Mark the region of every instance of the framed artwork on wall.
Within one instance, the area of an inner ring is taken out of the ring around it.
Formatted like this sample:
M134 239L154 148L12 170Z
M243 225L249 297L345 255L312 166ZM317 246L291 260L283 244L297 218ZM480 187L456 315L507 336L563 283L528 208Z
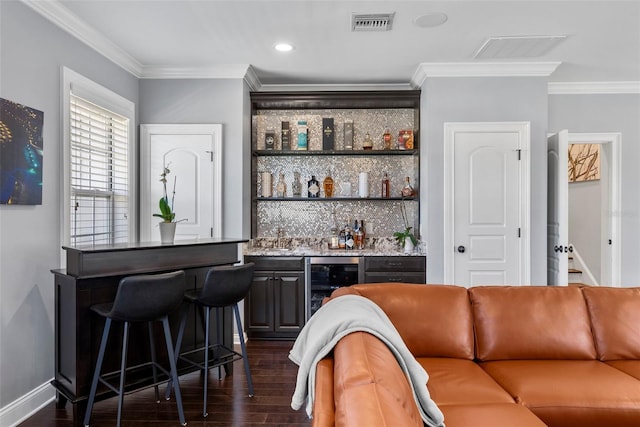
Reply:
M569 153L568 158L569 162L568 166L569 182L591 181L600 179L600 144L570 144L568 149Z
M0 97L0 204L37 205L42 204L42 199L43 121L44 112L4 99Z

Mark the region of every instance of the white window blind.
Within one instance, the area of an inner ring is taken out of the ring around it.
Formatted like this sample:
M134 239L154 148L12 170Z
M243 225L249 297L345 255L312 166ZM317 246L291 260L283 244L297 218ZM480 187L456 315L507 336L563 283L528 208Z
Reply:
M95 244L111 244L129 241L129 222L127 217L129 210L129 180L128 171L129 119L83 99L71 93L70 98L70 225L70 245Z

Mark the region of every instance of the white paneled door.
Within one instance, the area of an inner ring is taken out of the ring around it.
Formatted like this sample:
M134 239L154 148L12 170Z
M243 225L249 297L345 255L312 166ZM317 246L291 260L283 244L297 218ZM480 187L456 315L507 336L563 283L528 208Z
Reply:
M444 259L449 261L448 270L450 274L448 280L455 284L467 286L492 285L521 285L528 281L528 228L527 223L528 177L525 157L528 151L529 128L527 123L520 124L498 123L446 124L447 145L450 156L448 165L450 169L446 192L449 196L449 230L445 231L448 237L445 248L450 255Z
M221 125L199 124L173 125L169 124L141 125L141 228L141 241L160 241L158 223L160 219L151 215L159 211L158 202L163 195L163 186L160 180L165 165L171 170L167 178L167 190L169 201L173 200L173 205L178 223L176 230L176 240L215 237L219 236L221 225L220 210L221 148Z
M568 131L564 130L548 138L548 199L547 208L548 212L547 239L547 281L549 285L561 285L566 286L568 282L568 255L570 247L568 240L569 199L568 194Z

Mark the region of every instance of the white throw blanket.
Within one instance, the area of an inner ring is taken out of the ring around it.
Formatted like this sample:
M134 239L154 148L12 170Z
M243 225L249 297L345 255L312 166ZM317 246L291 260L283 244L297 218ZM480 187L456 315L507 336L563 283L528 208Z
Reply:
M306 412L311 418L314 399L316 364L329 353L340 339L348 334L358 331L367 332L377 337L386 344L393 353L403 371L407 375L417 405L422 418L426 425L432 427L444 426L443 414L431 398L427 388L428 374L411 353L395 328L382 309L369 299L358 295L345 295L331 300L320 308L309 320L298 336L288 357L299 366L294 394L292 398L291 407L295 410L301 409L306 399Z

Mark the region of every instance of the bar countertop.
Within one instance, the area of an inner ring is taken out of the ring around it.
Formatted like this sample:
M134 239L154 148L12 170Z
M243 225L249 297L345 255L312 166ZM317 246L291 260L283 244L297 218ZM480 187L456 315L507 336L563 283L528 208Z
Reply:
M164 244L159 242L134 242L111 244L83 245L77 246L62 246L63 249L69 251L75 251L83 253L124 251L133 250L140 250L154 248L167 248L183 246L208 245L215 244L238 243L248 242L248 239L236 238L201 238L195 239L176 240L171 244Z
M233 264L239 261L238 246L249 240L237 238L206 238L190 240L177 240L172 244L163 244L156 242L127 243L108 245L89 245L73 247L63 246L66 253L66 274L80 278L107 276L112 276L120 274L134 274L229 264Z

